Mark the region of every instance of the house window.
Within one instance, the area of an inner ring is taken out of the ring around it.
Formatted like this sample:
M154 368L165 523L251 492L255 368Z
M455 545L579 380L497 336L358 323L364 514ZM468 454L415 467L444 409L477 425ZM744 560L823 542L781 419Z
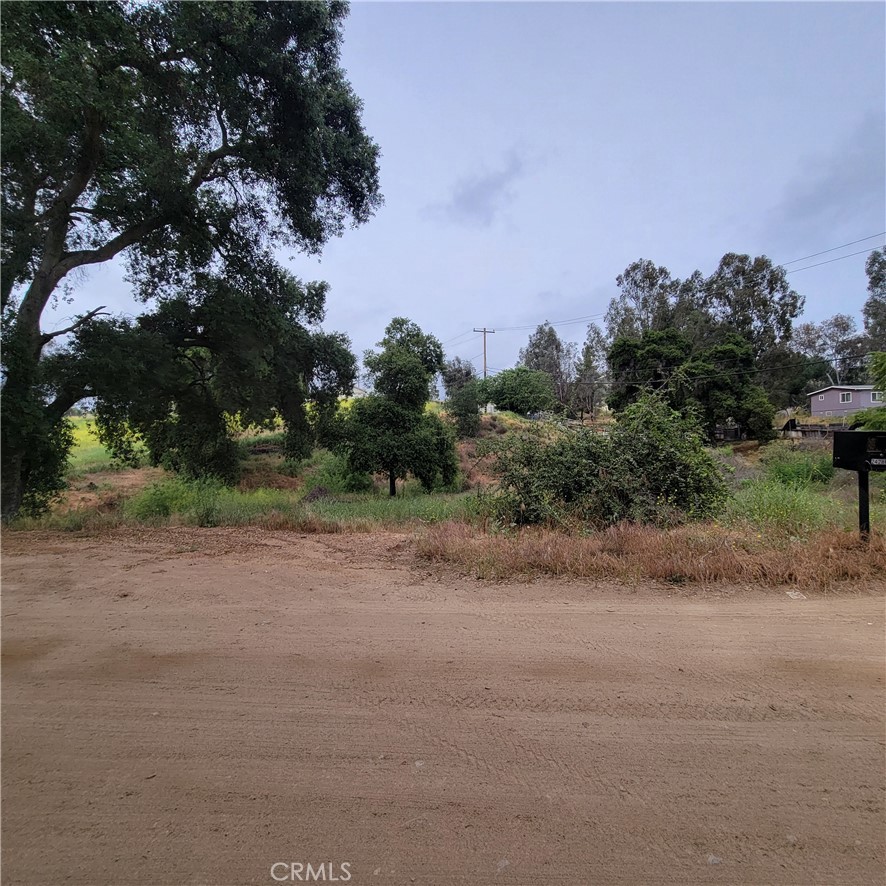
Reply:
M852 392L846 391L840 393L840 403L852 403Z
M826 417L829 417L833 415L833 412L831 411L826 411L825 414Z
M825 400L825 396L824 394L820 394L818 397L819 402L820 401L824 401Z
M872 402L883 402L884 398L883 392L877 391L873 391L871 394L871 398Z

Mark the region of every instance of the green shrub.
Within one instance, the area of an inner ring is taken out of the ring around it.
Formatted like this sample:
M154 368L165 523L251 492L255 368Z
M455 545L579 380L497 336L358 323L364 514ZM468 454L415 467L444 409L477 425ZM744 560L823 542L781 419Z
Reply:
M309 493L315 489L322 488L331 493L370 492L375 488L371 474L351 470L346 455L333 453L326 450L317 450L305 464L305 492Z
M644 395L624 410L608 437L587 430L545 426L501 439L484 441L477 451L493 455L493 471L500 477L499 490L488 501L494 517L505 522L563 524L576 520L602 526L626 520L658 524L665 524L706 517L719 511L728 495L722 471L704 447L701 432L693 420L671 409L658 395Z

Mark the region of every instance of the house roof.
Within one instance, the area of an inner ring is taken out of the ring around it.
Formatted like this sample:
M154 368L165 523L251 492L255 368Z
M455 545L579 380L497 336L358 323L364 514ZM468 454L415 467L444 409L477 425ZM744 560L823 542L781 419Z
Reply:
M829 390L867 391L874 391L874 385L830 385L826 387L809 393L807 396L811 396L822 393Z

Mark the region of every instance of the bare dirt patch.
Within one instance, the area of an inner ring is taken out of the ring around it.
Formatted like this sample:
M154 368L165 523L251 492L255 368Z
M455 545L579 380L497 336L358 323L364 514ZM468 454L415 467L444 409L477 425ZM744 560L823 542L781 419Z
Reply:
M430 570L416 560L409 537L390 533L329 536L247 530L162 529L95 537L15 532L3 537L3 883L269 883L274 862L349 863L353 883L881 883L884 864L884 599L881 587L793 599L780 590L627 588L589 581L486 584Z
M130 469L99 471L79 475L65 492L58 508L59 512L64 512L90 508L96 508L103 511L111 511L118 507L124 498L129 497L152 483L161 480L166 474L161 468L136 468Z

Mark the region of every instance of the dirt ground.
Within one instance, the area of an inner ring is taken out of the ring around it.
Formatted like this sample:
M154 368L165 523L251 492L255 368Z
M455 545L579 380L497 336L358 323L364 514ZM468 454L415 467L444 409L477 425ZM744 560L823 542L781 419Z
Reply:
M4 537L2 620L2 838L3 884L221 884L298 882L312 875L353 883L705 883L882 884L884 872L884 595L872 589L793 599L783 589L671 590L549 581L495 585L430 571L413 559L407 537L390 534L309 536L280 532L168 529L99 538L11 532Z

